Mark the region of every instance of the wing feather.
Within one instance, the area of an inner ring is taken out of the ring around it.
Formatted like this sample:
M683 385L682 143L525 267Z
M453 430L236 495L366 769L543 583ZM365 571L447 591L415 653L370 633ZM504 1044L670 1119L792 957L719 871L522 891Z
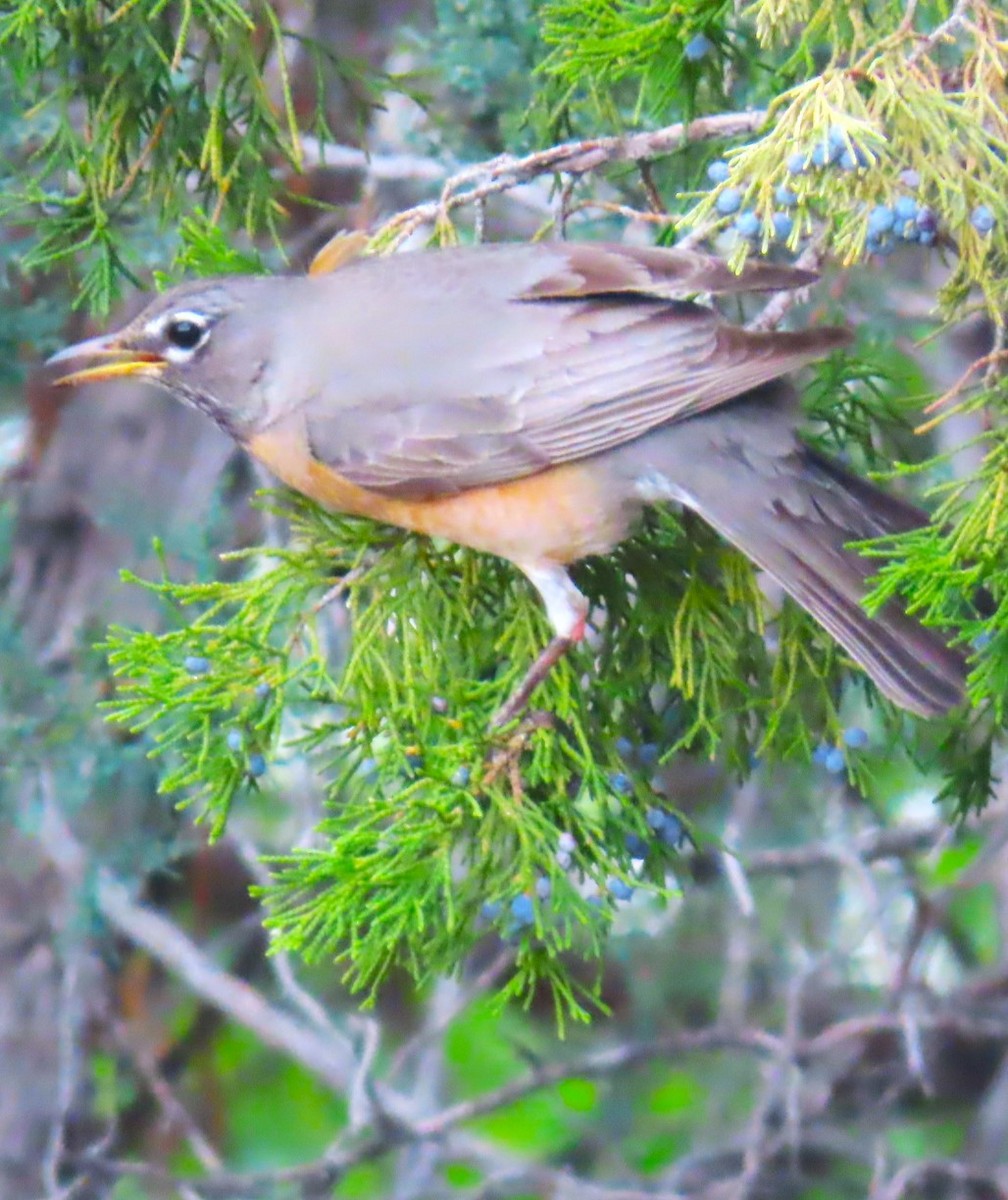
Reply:
M384 335L384 353L394 385L382 391L382 359L372 360L366 390L359 380L353 402L305 409L309 439L315 455L359 486L412 500L508 481L622 445L660 425L699 414L795 369L850 339L844 330L822 328L798 332L750 332L729 324L715 311L684 296L807 285L815 277L793 268L755 262L737 277L719 260L691 251L565 244L544 246L494 246L353 262L328 278L331 286L354 277L360 285L366 271L374 287L392 295L414 324L391 326Z

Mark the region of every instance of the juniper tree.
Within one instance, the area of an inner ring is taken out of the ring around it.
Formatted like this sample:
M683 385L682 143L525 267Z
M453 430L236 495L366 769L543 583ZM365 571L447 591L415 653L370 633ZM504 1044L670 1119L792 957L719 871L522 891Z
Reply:
M985 0L915 5L756 0L740 11L730 4L565 0L486 7L474 2L446 7L426 49L466 96L506 78L506 121L480 110L462 146L506 153L452 172L445 143L429 131L426 152L446 159L441 195L375 223L368 249L386 253L417 232L439 244L484 236L488 203L524 187L543 236L619 237L648 228L661 241L707 242L736 266L753 253L795 256L837 278L863 264L888 283L890 254L910 245L948 270L934 299L940 328L986 313L993 345L943 397L904 394L911 371L871 327L817 370L805 393L810 437L933 501L934 524L886 544L873 605L893 595L974 651L970 713L923 725L894 710L793 604L771 612L751 564L688 515L658 511L613 556L579 565L575 579L599 615L597 634L553 671L528 717L498 734L488 722L549 633L537 599L506 564L338 516L286 495L263 500L291 526L287 542L243 554L224 581L134 580L163 598L173 625L161 634L113 628L103 647L120 682L108 718L144 734L163 767L164 794L200 808L216 831L283 758L303 755L325 786L329 811L311 847L278 855L266 893L276 945L340 962L353 985L372 990L396 962L423 978L453 968L491 927L516 945L515 970L503 991L528 997L540 979L552 985L560 1015L586 1012L563 952L597 957L614 912L633 888L674 889L684 846L702 836L653 789L654 757L718 756L743 777L757 760L805 762L822 749L865 784L879 762L845 731L848 713L867 705L877 736L946 775L945 796L960 810L983 803L1006 694L1004 360L1003 323L1008 275L1008 110L1005 93L1007 18ZM19 112L17 165L4 180L1 211L32 229L16 252L19 271L73 266L78 302L104 312L121 287L143 275L151 239L163 261L159 280L280 264L286 179L300 165L306 132L326 143L323 96L308 120L293 101L288 63L294 44L268 3L198 0L178 8L160 0L44 6L22 0L0 13L9 105ZM932 432L949 412L981 413L982 468L975 479L954 475ZM457 25L483 38L490 26L502 56L460 72ZM332 605L347 605L354 633L345 658L332 654L324 626ZM326 47L299 45L326 69L348 67ZM929 398L931 417L912 438L906 427ZM775 323L787 314L775 301L755 319ZM271 97L259 74L268 59L273 69ZM844 300L821 301L842 320Z

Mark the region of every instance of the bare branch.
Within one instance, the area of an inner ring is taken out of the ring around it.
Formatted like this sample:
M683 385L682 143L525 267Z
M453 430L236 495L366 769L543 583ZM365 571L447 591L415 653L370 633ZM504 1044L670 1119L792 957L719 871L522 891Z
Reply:
M671 153L689 143L715 137L731 137L758 129L766 120L765 110L755 110L750 112L718 114L698 118L690 122L679 122L655 131L578 140L559 144L522 156L506 154L462 169L445 181L440 199L416 205L397 214L379 232L378 237L388 237L395 243L402 241L422 225L439 222L458 207L483 201L491 196L510 191L543 175L579 175L618 162L648 162Z
M134 943L142 947L168 969L177 974L194 993L258 1036L263 1043L289 1056L335 1091L344 1092L349 1086L355 1067L352 1049L331 1037L324 1037L268 1002L255 988L218 967L173 923L157 913L136 903L126 888L107 872L101 872L97 886L97 897L100 910L112 926Z

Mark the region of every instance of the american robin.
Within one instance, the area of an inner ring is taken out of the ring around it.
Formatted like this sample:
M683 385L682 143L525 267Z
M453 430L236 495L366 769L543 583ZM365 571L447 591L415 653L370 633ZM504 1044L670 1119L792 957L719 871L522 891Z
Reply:
M336 270L296 277L232 277L187 283L163 294L118 332L72 346L53 357L65 383L144 375L204 412L291 487L330 507L500 555L518 565L541 594L556 635L544 657L546 665L583 632L587 605L567 574L567 563L609 550L625 536L644 505L671 500L694 510L770 575L840 643L894 702L926 717L947 711L963 698L964 661L942 638L891 603L871 618L861 606L866 578L877 566L845 544L915 527L927 518L797 440L795 391L780 377L850 341L842 328L760 333L734 326L696 297L806 286L816 277L794 268L752 260L739 275L713 257L687 250L560 243L490 245L340 261Z

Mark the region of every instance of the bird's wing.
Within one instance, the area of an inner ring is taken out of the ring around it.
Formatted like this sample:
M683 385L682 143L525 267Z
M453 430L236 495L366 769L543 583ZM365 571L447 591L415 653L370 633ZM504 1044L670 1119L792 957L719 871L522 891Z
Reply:
M824 328L792 333L752 333L726 323L715 311L685 297L806 285L815 277L806 272L756 261L737 276L718 260L689 251L564 244L559 246L499 246L353 262L329 278L329 286L353 280L354 309L340 312L347 345L364 345L358 366L353 348L343 363L346 403L305 407L308 436L315 455L357 485L407 499L441 495L519 478L553 465L595 455L633 439L659 425L710 409L848 342L846 331Z

